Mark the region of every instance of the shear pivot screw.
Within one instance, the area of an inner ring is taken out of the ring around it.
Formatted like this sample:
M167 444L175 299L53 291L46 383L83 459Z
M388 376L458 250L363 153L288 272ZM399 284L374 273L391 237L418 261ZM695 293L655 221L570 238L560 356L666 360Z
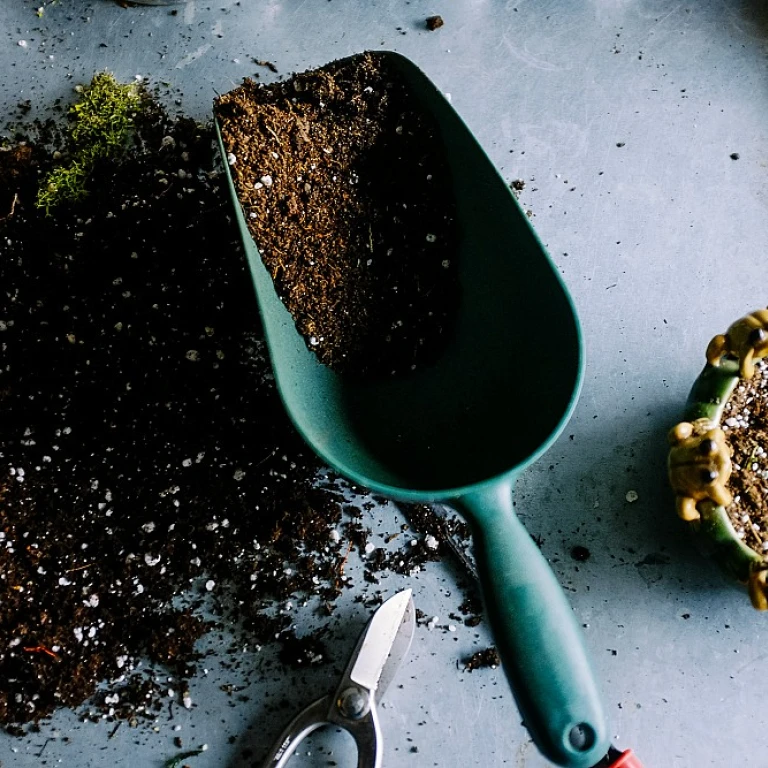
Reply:
M342 715L347 718L353 720L358 720L365 716L369 708L367 698L359 688L351 687L344 690L340 695L337 702L337 706Z

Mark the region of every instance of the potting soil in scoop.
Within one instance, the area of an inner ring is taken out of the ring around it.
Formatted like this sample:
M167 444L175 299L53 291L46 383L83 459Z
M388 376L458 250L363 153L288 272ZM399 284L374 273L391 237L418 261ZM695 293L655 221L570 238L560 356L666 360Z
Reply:
M371 53L342 60L269 86L249 80L216 101L216 111L235 184L251 232L282 299L294 317L299 332L324 364L346 372L385 374L408 372L437 357L451 329L457 303L455 210L451 182L434 125L395 70L382 56Z

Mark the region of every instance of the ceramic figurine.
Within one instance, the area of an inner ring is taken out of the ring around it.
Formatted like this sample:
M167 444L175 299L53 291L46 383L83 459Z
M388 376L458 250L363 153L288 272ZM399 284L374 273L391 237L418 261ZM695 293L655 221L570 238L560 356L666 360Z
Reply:
M707 418L701 418L694 421L678 423L669 433L670 450L668 456L668 471L670 482L676 494L676 508L679 516L687 522L699 520L698 502L708 499L723 507L731 504L731 495L725 486L731 473L730 450L722 430Z
M754 608L758 610L768 610L768 564L763 563L762 566L753 567L750 573L747 585L751 602Z
M710 341L706 351L706 360L712 365L719 365L722 357L727 354L737 357L739 361L739 373L742 378L750 380L754 374L754 361L768 355L768 309L760 309L734 322L728 329L725 334L719 334Z
M746 374L753 374L755 357L768 357L765 346L759 343L759 332L753 336L752 347L757 349L757 354L747 349L744 355L738 355L740 346L755 329L768 331L768 311L761 310L734 323L725 335L712 340L707 351L707 363L692 385L682 416L683 420L669 433L670 447L668 458L669 477L675 492L678 515L689 521L688 528L702 552L711 557L729 578L733 578L746 585L752 605L759 610L768 612L768 553L760 545L759 550L748 545L745 526L732 519L731 494L725 486L729 482L732 452L720 427L732 396L741 382L747 378L741 369L746 360ZM711 486L706 482L716 474L717 478Z

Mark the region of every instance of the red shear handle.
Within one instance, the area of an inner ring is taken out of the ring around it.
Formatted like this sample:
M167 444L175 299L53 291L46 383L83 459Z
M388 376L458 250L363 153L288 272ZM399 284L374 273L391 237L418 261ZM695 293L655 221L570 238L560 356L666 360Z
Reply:
M613 762L607 768L643 768L641 763L631 750L626 750Z

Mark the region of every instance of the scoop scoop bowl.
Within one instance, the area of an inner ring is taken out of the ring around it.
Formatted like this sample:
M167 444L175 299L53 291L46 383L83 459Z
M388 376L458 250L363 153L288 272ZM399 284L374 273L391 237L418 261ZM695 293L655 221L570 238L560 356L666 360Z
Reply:
M288 414L303 437L324 461L354 482L391 498L423 503L443 502L462 514L471 526L486 611L502 663L527 729L540 751L555 764L580 768L596 764L608 752L609 742L599 693L573 612L545 559L513 511L513 487L519 474L546 451L566 424L575 404L583 373L582 341L575 309L555 269L508 186L447 100L419 69L401 54L385 53L437 123L453 181L458 214L460 306L454 333L438 362L406 376L368 380L341 374L321 364L304 342L279 297L250 234L229 173L229 185L256 292L277 385Z

